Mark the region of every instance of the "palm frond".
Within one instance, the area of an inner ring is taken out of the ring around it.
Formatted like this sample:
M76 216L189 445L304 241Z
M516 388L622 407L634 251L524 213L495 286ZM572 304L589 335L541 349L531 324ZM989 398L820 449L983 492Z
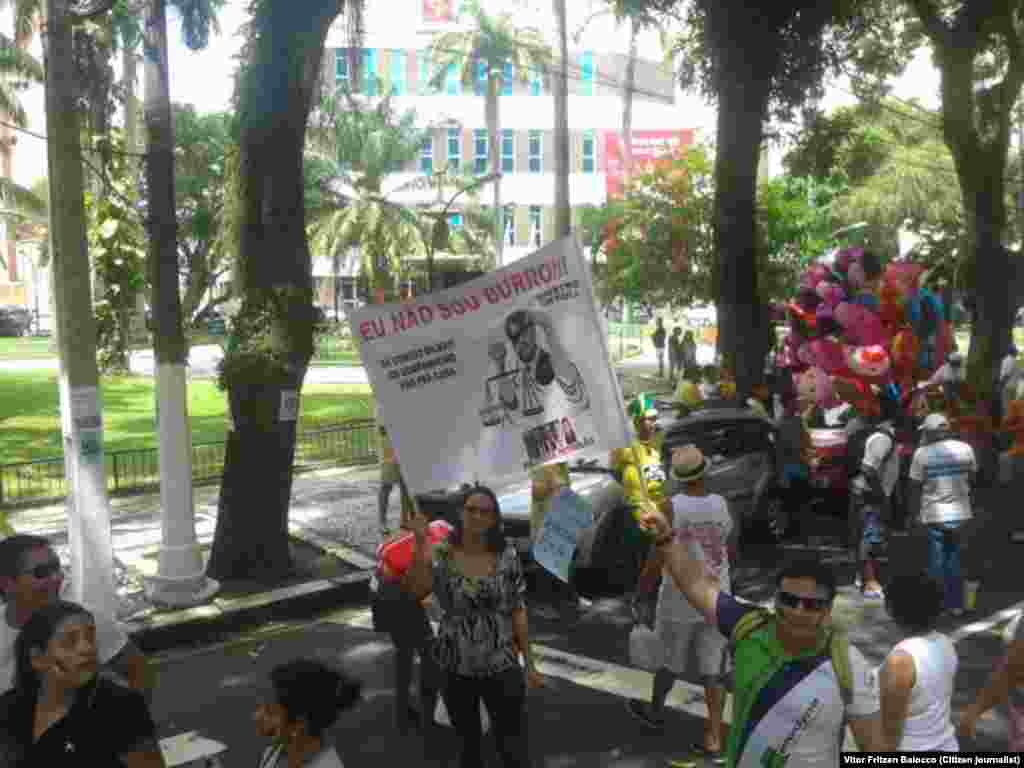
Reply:
M0 75L15 79L21 79L33 82L42 82L44 78L44 73L42 65L35 57L18 46L15 41L5 35L0 34Z
M0 204L6 209L38 223L46 223L48 219L48 206L47 201L41 198L33 191L14 182L7 178L0 178Z

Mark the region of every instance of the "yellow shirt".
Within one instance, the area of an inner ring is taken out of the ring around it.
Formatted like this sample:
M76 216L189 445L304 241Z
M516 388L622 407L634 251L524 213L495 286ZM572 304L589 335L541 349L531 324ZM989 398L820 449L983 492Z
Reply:
M703 401L699 388L695 383L685 379L681 379L677 387L675 395L675 400L691 408L700 405Z
M533 468L529 473L531 479L530 532L531 539L535 541L543 526L544 520L551 506L551 500L561 488L571 486L568 464L563 462Z
M657 503L663 500L666 478L661 459L661 447L664 437L659 434L649 441L635 440L629 448L613 450L611 458L611 470L622 473L622 482L626 503L636 508L644 500L644 487L646 487L646 496L651 501Z

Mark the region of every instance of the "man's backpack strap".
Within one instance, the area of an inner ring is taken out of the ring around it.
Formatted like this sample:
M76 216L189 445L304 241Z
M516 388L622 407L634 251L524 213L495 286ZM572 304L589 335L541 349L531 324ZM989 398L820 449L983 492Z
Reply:
M849 707L853 699L853 688L852 669L850 661L850 647L848 635L841 630L833 628L829 631L828 646L833 666L838 682L844 706Z
M852 668L850 662L850 647L848 635L839 629L831 628L827 635L827 647L838 682L844 706L848 707L853 701L853 689ZM775 614L768 609L758 608L745 614L734 627L728 646L729 656L733 659L737 645L757 630L776 620Z

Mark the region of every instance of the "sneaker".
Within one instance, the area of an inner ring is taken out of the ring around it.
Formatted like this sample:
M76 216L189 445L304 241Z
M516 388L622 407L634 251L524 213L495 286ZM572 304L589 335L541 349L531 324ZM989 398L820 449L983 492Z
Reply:
M664 725L664 719L656 717L651 713L648 703L637 699L631 699L627 700L627 710L651 729L661 729Z

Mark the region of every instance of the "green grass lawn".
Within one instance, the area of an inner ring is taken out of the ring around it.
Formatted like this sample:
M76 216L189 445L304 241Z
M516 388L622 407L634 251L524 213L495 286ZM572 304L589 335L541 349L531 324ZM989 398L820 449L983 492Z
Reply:
M60 456L63 452L60 419L57 378L55 373L46 371L16 372L0 372L0 465ZM106 452L155 447L157 443L154 420L154 380L140 377L110 377L102 381L102 396L104 411L104 447ZM313 429L351 419L371 417L374 411L370 389L367 385L311 385L303 388L299 429ZM189 383L189 410L193 444L222 441L226 433L226 394L220 391L212 381L196 380Z
M45 359L56 357L55 341L53 337L46 338L42 337L24 337L20 338L10 337L0 337L0 361L11 360Z

